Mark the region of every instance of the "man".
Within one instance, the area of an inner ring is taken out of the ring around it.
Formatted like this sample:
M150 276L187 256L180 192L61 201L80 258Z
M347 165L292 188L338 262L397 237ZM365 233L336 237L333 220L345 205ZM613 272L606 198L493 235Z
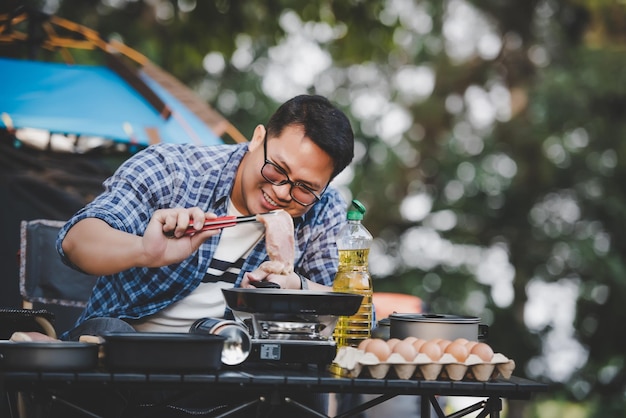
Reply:
M196 319L204 317L222 317L225 308L220 288L228 287L251 287L251 281L265 280L274 282L286 289L329 289L337 271L338 255L335 243L337 233L345 221L346 203L329 184L353 159L353 133L347 117L322 96L300 95L284 103L270 119L266 127L258 124L248 144L201 147L190 145L158 145L150 147L127 160L105 184L105 191L68 221L59 234L56 247L65 262L87 273L100 276L85 310L78 321L78 326L61 337L72 341L84 334L125 330L186 332ZM268 261L263 224L253 223L217 230L201 231L204 221L227 215L254 215L282 209L294 218L295 256L293 271L268 274L262 263ZM191 235L184 234L190 224L197 232Z
M100 276L87 307L78 322L97 317L119 318L146 330L186 330L195 318L222 315L224 307L220 288L230 286L250 287L250 279L263 279L272 281L287 289L320 289L331 285L337 268L336 234L345 221L346 204L336 191L327 184L351 162L353 155L353 134L347 117L321 96L302 95L287 101L272 116L267 126L258 125L249 144L198 147L190 145L160 145L151 147L127 160L105 184L105 191L72 218L60 232L56 246L64 261L88 273ZM205 220L227 215L250 215L283 209L294 218L296 251L293 274L263 274L258 268L267 258L262 225L252 223L221 230L202 231L190 236L183 235L189 224L199 231ZM213 296L201 306L194 302L194 291ZM151 321L166 309L173 310L172 315ZM174 232L175 238L168 238L165 234Z

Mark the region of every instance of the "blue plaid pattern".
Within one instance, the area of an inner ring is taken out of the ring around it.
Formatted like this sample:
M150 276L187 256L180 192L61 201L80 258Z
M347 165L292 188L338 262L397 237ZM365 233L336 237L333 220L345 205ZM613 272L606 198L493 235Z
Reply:
M57 250L66 264L71 264L62 250L61 243L70 228L80 220L89 217L99 218L116 229L141 236L154 211L163 208L196 206L221 216L226 215L228 199L238 167L247 150L247 144L202 147L186 144L158 144L141 151L123 163L113 176L104 182L105 191L73 216L60 231L56 242ZM137 319L153 314L188 295L202 280L217 248L219 235L209 239L189 258L179 263L159 268L134 268L115 274L99 278L79 322L95 317L111 317ZM295 226L296 252L295 270L313 281L330 286L337 271L338 255L335 241L338 231L345 223L347 204L336 190L329 188L318 202L302 217L294 220ZM245 261L235 283L236 287L240 285L244 273L255 269L268 258L263 238Z

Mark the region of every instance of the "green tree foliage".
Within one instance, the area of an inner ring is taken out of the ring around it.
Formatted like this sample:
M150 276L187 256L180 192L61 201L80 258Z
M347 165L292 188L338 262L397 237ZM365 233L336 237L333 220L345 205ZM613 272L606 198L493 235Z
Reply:
M621 305L626 298L626 241L622 233L626 216L625 176L626 164L626 93L626 7L622 2L581 0L517 1L440 0L268 2L202 1L128 1L62 0L54 13L92 28L107 37L117 37L184 81L224 114L246 135L263 122L287 90L322 93L348 111L357 133L357 156L346 179L349 192L368 206L365 222L378 239L371 260L376 290L404 292L421 296L430 311L477 315L490 325L490 344L517 362L516 374L554 383L562 396L596 405L595 416L614 416L624 402L626 383L623 355L626 350L618 325L626 321L626 312ZM281 46L310 67L320 66L309 81L293 82L312 68L298 67L276 48ZM203 63L210 52L224 59L224 68L208 73ZM307 40L308 56L286 42L296 36ZM471 25L459 39L459 29Z

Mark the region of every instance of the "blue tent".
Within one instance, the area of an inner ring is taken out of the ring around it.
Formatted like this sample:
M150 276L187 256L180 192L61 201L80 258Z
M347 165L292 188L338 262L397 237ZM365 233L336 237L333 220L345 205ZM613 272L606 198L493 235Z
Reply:
M0 58L0 202L0 227L4 233L0 237L0 262L5 280L0 280L0 307L21 307L16 258L19 242L21 220L44 219L66 220L102 191L102 183L122 160L142 147L155 142L217 144L227 137L235 142L243 142L247 140L232 124L174 77L148 60L145 56L117 41L106 41L93 30L58 17L20 8L13 14L0 14L0 47L14 57L30 57L26 59ZM89 62L105 62L106 66L77 65L71 52L75 49L94 52L89 57ZM38 60L40 56L64 64ZM22 146L26 141L39 146ZM137 144L124 147L117 144ZM59 150L71 152L50 152Z
M0 58L0 73L2 77L2 87L0 91L0 127L12 129L31 128L44 130L55 133L102 137L116 141L136 144L145 146L155 142L211 144L223 143L220 137L199 117L142 70L138 71L138 76L164 104L167 112L160 112L133 86L109 67L78 65Z

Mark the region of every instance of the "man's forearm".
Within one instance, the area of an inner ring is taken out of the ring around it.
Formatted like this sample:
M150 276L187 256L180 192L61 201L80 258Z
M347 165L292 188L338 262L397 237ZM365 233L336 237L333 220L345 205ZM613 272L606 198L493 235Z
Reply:
M94 218L88 218L80 221L69 230L62 243L63 250L71 262L87 273L95 275L106 275L116 273L134 267L140 266L143 250L141 237L126 233L112 228L104 221Z

